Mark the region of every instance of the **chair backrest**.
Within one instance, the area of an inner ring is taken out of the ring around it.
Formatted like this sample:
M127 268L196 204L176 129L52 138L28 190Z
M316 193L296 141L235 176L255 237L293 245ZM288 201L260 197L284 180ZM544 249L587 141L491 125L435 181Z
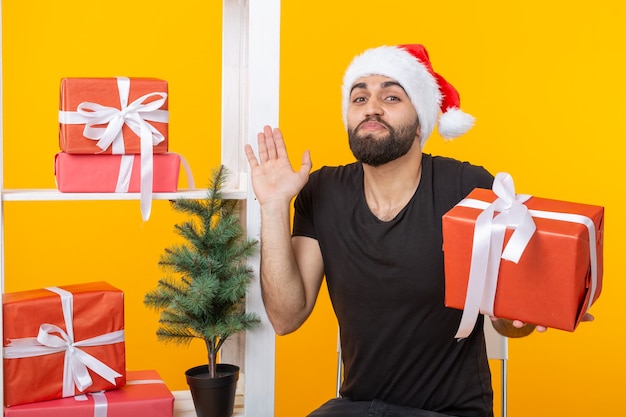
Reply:
M500 361L501 369L501 417L507 417L507 372L508 350L508 338L499 334L493 326L489 317L485 316L484 325L485 338L487 347L487 355L489 359Z
M487 344L487 354L489 359L508 360L508 339L497 332L494 328L489 317L485 317L485 323L484 328L486 344Z

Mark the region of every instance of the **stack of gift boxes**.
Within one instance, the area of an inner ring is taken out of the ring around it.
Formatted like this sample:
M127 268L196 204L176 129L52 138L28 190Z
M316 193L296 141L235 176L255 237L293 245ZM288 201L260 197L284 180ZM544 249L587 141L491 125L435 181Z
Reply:
M135 417L141 415L156 417L173 417L173 396L156 371L127 371L125 361L124 296L122 291L104 282L88 283L8 293L3 294L3 348L5 417L47 417L51 416L78 417Z
M122 291L104 282L95 282L75 285L45 288L3 294L3 349L5 417L47 417L52 416L79 417L105 416L114 417L173 417L173 396L155 371L126 371L125 358L124 319L124 297ZM168 86L166 81L156 79L116 77L112 78L65 78L61 83L59 122L60 151L55 157L55 176L60 192L140 192L142 218L148 220L153 192L177 192L181 158L178 154L168 152ZM193 181L186 166L189 184Z
M61 151L55 156L55 173L57 188L62 192L137 192L141 193L142 215L145 221L149 217L152 192L177 192L181 159L181 155L168 151L168 85L166 81L152 78L138 78L116 77L112 78L65 78L60 82L59 141ZM189 171L186 166L188 183L193 187Z

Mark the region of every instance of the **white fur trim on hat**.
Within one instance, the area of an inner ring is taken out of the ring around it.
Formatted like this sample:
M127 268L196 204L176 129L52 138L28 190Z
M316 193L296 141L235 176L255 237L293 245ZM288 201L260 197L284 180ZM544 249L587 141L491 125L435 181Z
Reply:
M355 57L345 72L342 87L342 111L344 124L347 129L347 111L349 104L351 90L355 82L360 78L373 75L381 75L394 79L402 86L413 104L418 115L420 123L420 135L422 148L434 129L440 112L444 113L439 120L439 133L445 138L454 138L464 133L472 127L474 118L459 109L459 99L458 92L442 77L433 71L426 49L421 45L416 44L397 46L383 46L370 49Z

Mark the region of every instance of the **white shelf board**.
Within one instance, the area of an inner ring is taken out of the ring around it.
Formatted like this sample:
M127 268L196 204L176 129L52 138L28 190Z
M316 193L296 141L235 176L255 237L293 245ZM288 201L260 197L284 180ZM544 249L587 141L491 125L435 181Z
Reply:
M100 200L140 200L140 193L63 193L55 189L4 189L2 192L2 200L7 201L77 201ZM204 199L207 195L207 189L185 189L172 193L153 193L152 200L170 200L183 198L190 199ZM222 194L225 199L247 199L247 193L245 189L223 189Z

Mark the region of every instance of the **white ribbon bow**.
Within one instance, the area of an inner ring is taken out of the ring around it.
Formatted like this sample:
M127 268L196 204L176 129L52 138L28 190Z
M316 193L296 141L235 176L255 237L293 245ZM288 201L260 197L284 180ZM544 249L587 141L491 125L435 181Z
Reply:
M125 150L122 129L125 123L140 139L141 171L140 206L143 220L146 221L150 217L153 169L152 153L153 147L164 141L164 137L149 121L168 123L170 113L166 110L159 110L167 98L167 92L154 92L145 95L128 104L130 85L130 79L126 77L117 77L117 82L120 100L120 109L106 106L91 102L84 102L79 104L76 111L59 111L59 122L65 124L86 124L82 134L89 139L98 140L97 146L103 150L108 149L110 145L113 154L124 154ZM155 97L161 97L156 100L148 102L147 101ZM106 127L95 127L98 125L106 125ZM124 180L118 179L118 183Z
M512 177L506 173L498 173L494 179L493 190L498 197L493 203L472 199L464 199L457 205L484 210L477 218L475 223L469 281L464 308L459 328L455 337L459 339L469 336L475 325L479 312L492 316L494 306L500 259L504 259L517 264L536 228L532 217L579 223L586 227L589 234L589 248L591 280L590 297L587 309L589 309L596 293L598 281L598 271L595 223L588 217L577 214L530 210L523 204L532 196L515 194ZM503 251L504 234L507 228L515 229Z
M487 206L477 218L475 223L471 262L467 293L463 312L456 338L465 338L471 333L477 320L479 312L493 316L493 311L499 266L501 258L517 263L536 229L533 219L524 203L531 197L527 195L516 195L512 177L506 173L498 173L494 179L493 190L498 197L495 201ZM515 229L503 251L505 232L507 228ZM472 206L472 202L465 199L459 205Z
M14 339L4 348L4 357L8 359L41 356L65 351L63 379L63 397L73 396L75 392L74 386L81 392L93 384L88 368L112 384L116 385L115 378L123 376L91 355L83 351L79 347L96 346L124 342L124 330L119 330L76 342L73 333L73 294L57 287L48 287L47 290L54 292L60 296L65 324L67 332L55 325L45 323L41 325L37 337Z

